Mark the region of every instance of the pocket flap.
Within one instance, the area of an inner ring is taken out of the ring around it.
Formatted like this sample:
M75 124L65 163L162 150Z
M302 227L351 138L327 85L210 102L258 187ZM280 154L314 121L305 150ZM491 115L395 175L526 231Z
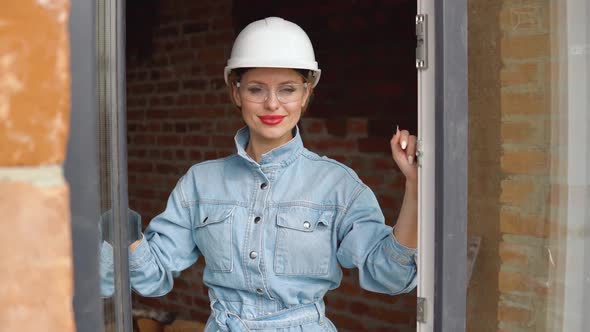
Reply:
M227 219L232 216L235 206L219 205L209 205L206 207L201 209L200 219L196 221L195 227L197 228L221 222Z
M279 226L288 228L305 232L313 232L319 225L330 226L333 213L332 211L321 210L305 207L290 207L286 208L280 208L277 215L277 225Z

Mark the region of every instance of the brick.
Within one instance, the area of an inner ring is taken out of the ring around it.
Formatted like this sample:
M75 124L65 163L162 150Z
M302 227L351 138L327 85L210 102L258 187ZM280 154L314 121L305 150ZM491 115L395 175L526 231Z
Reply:
M530 174L532 175L547 174L549 163L547 152L537 151L505 151L501 157L501 168L503 172L514 174Z
M499 290L506 293L515 292L526 292L530 291L530 278L520 273L507 272L501 271L499 274Z
M146 172L150 172L153 170L153 166L151 162L139 161L129 160L128 163L128 170L130 173L135 172L142 173Z
M519 143L538 144L544 142L544 137L542 137L543 131L539 128L535 126L534 127L535 123L531 122L519 121L510 121L512 122L503 121L501 127L501 132L500 136L503 143Z
M221 63L225 63L226 59L226 50L222 47L218 47L214 48L204 48L198 51L196 60L207 63L213 63L217 62ZM219 72L220 75L223 72Z
M190 22L192 23L187 23L183 24L182 29L184 35L185 35L207 31L209 29L209 25L207 23L201 22Z
M193 51L183 51L181 52L169 54L169 58L171 63L176 65L181 64L189 64L195 61L196 55ZM177 90L172 90L175 91Z
M358 284L349 282L345 282L343 281L338 289L340 293L344 293L350 295L356 295L360 293L361 289L360 289Z
M370 187L376 187L383 183L383 176L381 175L366 175L362 174L364 175L359 175L361 179L364 183Z
M190 80L182 81L182 85L183 89L188 90L200 90L204 89L207 85L207 81L200 79L194 79Z
M506 243L507 242L501 242L499 248L499 254L502 264L521 266L525 269L529 261L527 251L527 246L523 245Z
M375 170L392 170L396 168L395 163L392 158L393 157L384 157L382 158L377 158L372 160L371 163L371 167Z
M350 135L359 136L366 136L368 131L367 124L367 120L365 119L349 119L347 123L347 131Z
M550 48L550 41L549 34L539 34L537 35L511 36L504 36L501 40L501 55L503 59L529 59L549 56Z
M69 125L70 97L70 82L68 22L67 18L69 7L69 1L59 1L52 4L38 4L32 1L21 2L13 0L3 4L0 13L0 22L4 22L0 36L0 152L0 166L35 165L60 163L64 161Z
M3 270L0 286L0 320L3 330L12 331L74 331L72 300L73 293L73 277L71 251L71 240L69 210L69 195L67 187L63 185L48 187L36 187L26 183L0 181L0 206L4 219L4 224L10 231L0 233L0 252L11 254L1 255L0 264L11 267Z
M162 136L157 136L157 145L162 146L178 146L181 142L181 137L173 135L160 135Z
M349 315L337 314L335 313L327 317L337 326L345 327L348 329L354 331L366 331L361 321L362 320L357 319L353 316Z
M515 307L500 304L498 310L498 320L503 321L521 323L527 323L531 320L532 316L531 310Z
M500 231L503 233L519 235L528 235L538 237L548 237L550 234L550 226L547 218L527 215L524 215L511 209L506 208L502 208L500 212Z
M210 138L209 136L197 135L189 135L191 136L186 136L182 138L182 145L187 146L208 146L209 144Z
M529 200L531 195L534 191L534 187L533 183L527 180L515 180L505 179L501 181L501 191L500 202L505 203L512 205L519 206L523 204Z
M371 137L366 138L360 138L358 143L360 152L367 152L367 153L371 152L376 153L376 152L383 153L387 153L391 154L391 148L388 139L383 138Z
M503 87L507 87L512 86L528 84L538 84L540 79L538 65L535 63L526 63L522 64L514 64L507 66L502 69L500 73L501 83Z
M316 150L323 151L330 151L331 153L335 151L350 151L356 149L356 142L353 140L342 138L326 138L319 140L310 142Z
M177 81L171 81L173 82L168 82L158 83L157 88L158 93L166 93L175 92L179 90L179 82Z
M520 114L524 115L541 114L548 114L549 111L547 95L542 94L520 93L508 92L501 92L501 111L503 115L509 115Z
M537 280L533 277L524 273L519 272L515 272L499 271L499 288L500 292L505 293L532 294L540 296L546 296L548 293L548 286Z

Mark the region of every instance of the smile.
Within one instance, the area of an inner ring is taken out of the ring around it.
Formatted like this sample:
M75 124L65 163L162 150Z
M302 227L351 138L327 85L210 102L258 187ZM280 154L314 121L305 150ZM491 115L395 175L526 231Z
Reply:
M269 115L265 116L259 116L260 120L265 124L268 125L276 125L280 123L285 117L286 116L278 115Z

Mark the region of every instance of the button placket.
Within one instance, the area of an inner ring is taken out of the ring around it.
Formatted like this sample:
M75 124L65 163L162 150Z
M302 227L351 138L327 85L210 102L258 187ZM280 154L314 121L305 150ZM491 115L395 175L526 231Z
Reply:
M265 296L265 282L262 270L258 265L263 264L263 253L260 247L262 234L265 227L257 226L248 227L249 234L245 248L249 248L245 258L247 259L245 272L248 276L246 277L250 288L260 296ZM250 202L253 215L252 220L254 225L259 225L264 217L265 206L269 196L269 179L261 171L257 171L255 176L259 178L256 185L255 195L251 197L254 201Z

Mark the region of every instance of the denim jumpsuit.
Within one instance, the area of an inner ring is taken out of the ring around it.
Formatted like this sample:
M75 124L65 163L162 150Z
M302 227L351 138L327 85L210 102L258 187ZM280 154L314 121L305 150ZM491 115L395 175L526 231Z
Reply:
M203 162L193 166L180 180L169 197L165 211L153 219L144 233L144 238L130 255L130 279L134 290L144 296L162 296L172 289L174 276L192 265L201 256L205 258L204 283L208 286L212 312L204 331L336 331L335 327L325 316L323 297L326 292L339 286L342 276L342 268L358 268L361 287L367 290L391 295L411 291L416 285L415 250L403 246L394 239L391 227L386 225L376 197L351 169L336 161L320 156L304 148L298 129L294 127L294 138L287 143L264 154L259 163L250 158L245 151L250 132L246 127L239 130L235 138L237 153L225 158Z

